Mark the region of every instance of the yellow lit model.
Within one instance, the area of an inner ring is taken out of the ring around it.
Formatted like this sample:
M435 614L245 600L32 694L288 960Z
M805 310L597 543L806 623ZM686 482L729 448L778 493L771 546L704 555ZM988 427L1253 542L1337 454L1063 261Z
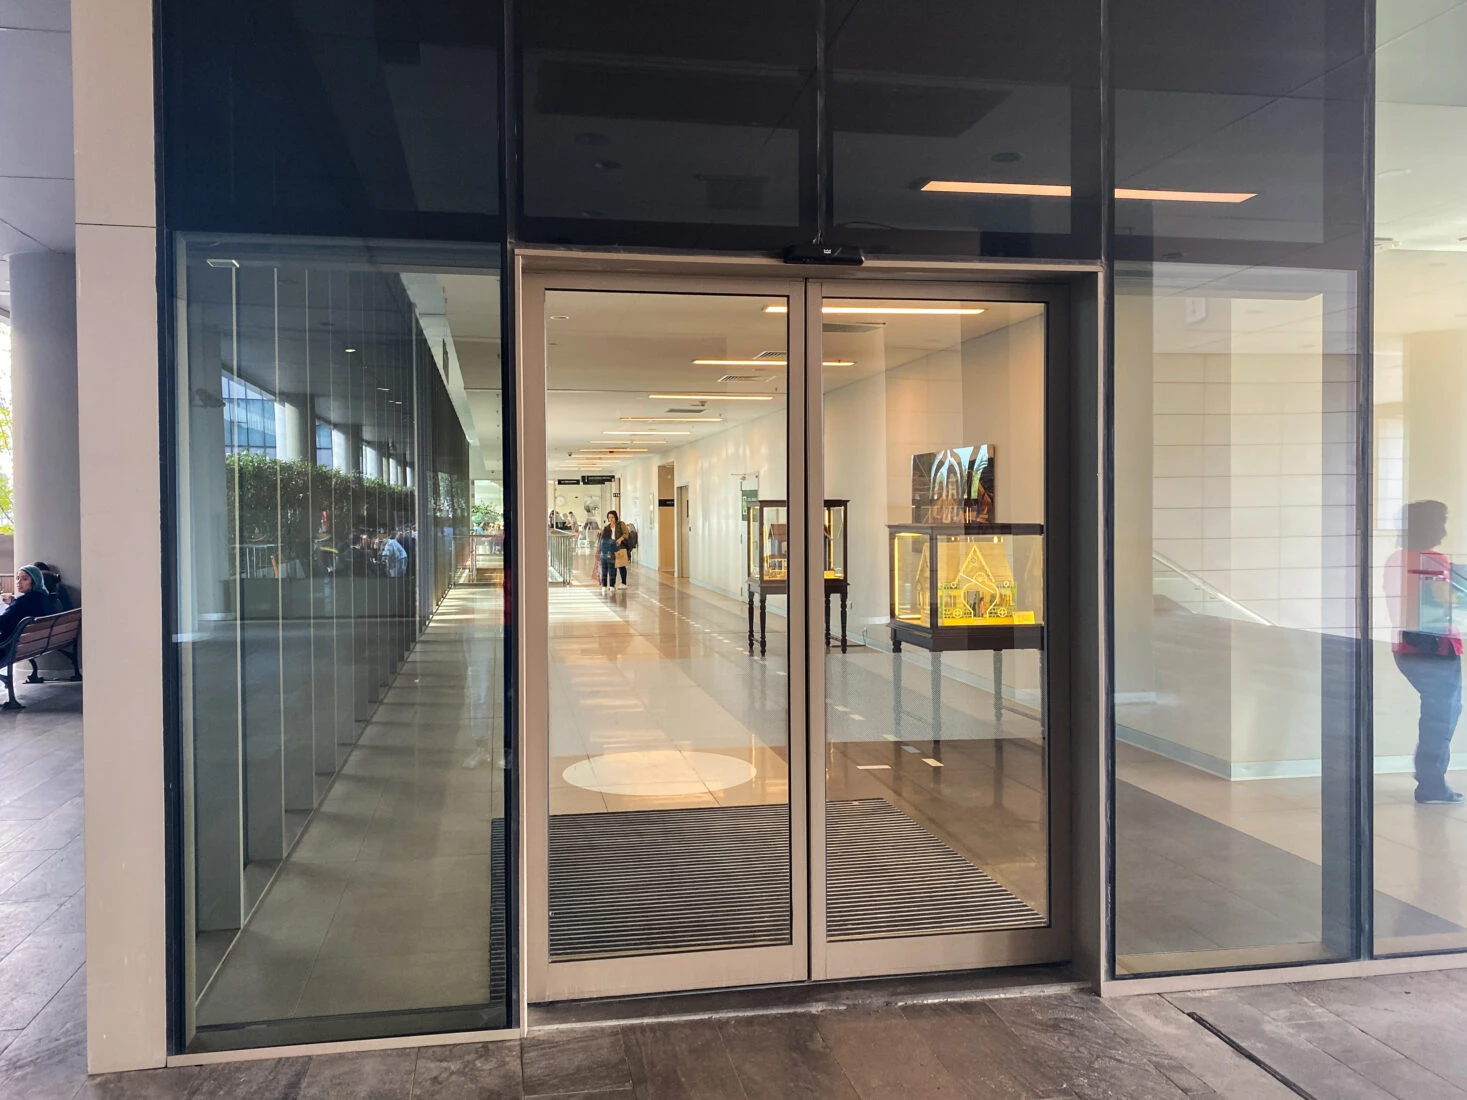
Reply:
M1043 529L1041 525L997 524L908 524L891 526L891 627L895 649L905 641L933 651L972 649L1028 648L1041 645L1043 616Z

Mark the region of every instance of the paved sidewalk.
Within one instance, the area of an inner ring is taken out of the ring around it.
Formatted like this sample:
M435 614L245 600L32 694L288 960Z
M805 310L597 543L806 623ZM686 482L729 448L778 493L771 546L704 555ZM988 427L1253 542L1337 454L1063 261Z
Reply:
M1195 1014L1317 1100L1467 1100L1467 970L1106 1001L1074 991L956 1003L872 1003L809 1011L547 1030L517 1042L258 1061L86 1079L81 838L81 724L77 689L58 685L26 692L27 711L0 716L0 1100L357 1100L481 1100L540 1097L639 1100L895 1100L1237 1098L1241 1100L1290 1100L1296 1093L1204 1026Z

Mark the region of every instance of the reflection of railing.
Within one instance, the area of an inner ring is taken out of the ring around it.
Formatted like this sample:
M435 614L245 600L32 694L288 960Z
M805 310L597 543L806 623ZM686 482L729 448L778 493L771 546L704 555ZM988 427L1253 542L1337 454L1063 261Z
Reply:
M576 532L550 529L548 533L548 539L550 584L570 585L574 570L574 556L578 536Z
M276 545L263 543L245 543L236 545L237 559L237 573L239 577L249 579L278 577L279 567Z
M458 584L475 584L502 585L504 574L504 548L505 534L502 530L489 533L478 533L454 538L457 545L455 559L458 564Z
M1261 625L1274 625L1269 620L1244 606L1207 581L1179 565L1161 553L1153 551L1153 595L1162 596L1191 612L1210 616L1251 622Z

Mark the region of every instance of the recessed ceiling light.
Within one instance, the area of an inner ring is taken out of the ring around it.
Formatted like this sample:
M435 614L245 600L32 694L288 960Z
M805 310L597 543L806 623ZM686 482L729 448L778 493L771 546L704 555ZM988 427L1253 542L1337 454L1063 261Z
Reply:
M832 306L822 306L822 314L893 315L976 315L985 312L985 308L971 307L896 307ZM786 313L788 308L784 306L768 306L765 313Z
M356 354L357 349L353 347L346 347L343 351L347 354Z
M570 319L569 315L550 315L549 319L553 321L565 321Z
M784 367L788 365L787 360L767 359L696 359L692 361L694 365L727 367L742 366L773 366ZM855 365L855 361L847 360L823 360L821 365L829 367L842 367ZM774 312L772 308L767 312Z
M926 192L964 193L1049 197L1070 197L1071 189L1070 185L969 181L928 180L920 189Z
M376 388L380 392L390 392L389 387L384 386L380 386Z
M676 417L638 417L624 416L619 419L623 422L656 423L722 423L722 417L706 417L698 416Z
M1070 185L967 181L931 180L922 186L921 191L931 192L1049 197L1069 197L1071 193ZM1115 188L1115 198L1134 200L1234 204L1248 201L1258 195L1252 192L1221 192L1131 188Z
M718 400L751 401L768 401L773 400L773 395L733 394L702 394L680 393L650 393L647 398L654 399L703 401Z
M689 431L683 430L637 429L612 429L602 433L608 435L636 435L683 436L691 434Z

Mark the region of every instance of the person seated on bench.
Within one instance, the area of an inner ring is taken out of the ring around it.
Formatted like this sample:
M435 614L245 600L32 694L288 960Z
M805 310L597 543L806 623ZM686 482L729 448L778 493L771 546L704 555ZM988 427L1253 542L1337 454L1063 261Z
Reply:
M15 575L16 594L3 597L8 606L0 617L0 646L6 644L22 619L45 616L51 613L49 598L41 571L32 564L21 568Z
M70 595L63 582L62 576L57 568L40 560L30 563L42 573L42 580L48 596L48 614L54 614L73 609L73 604Z

